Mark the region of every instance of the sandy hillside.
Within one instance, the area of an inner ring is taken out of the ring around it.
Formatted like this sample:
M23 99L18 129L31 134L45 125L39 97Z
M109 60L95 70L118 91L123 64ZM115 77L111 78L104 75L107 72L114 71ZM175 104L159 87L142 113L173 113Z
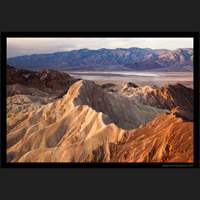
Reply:
M185 115L192 113L192 99L190 94L191 90L181 85L169 86L165 88L153 88L148 86L142 87L132 84L125 85L121 90L108 90L109 84L103 87L96 84L92 81L76 80L60 72L46 71L47 75L39 72L22 71L11 68L12 73L18 74L14 82L9 82L7 86L8 90L7 99L7 158L9 162L177 162L192 162L193 158L193 123L191 117L185 117ZM31 79L20 79L21 74L27 73L34 77ZM57 80L58 79L59 83L51 85ZM58 77L64 77L62 81ZM40 84L36 83L38 81L42 82ZM110 87L115 87L111 83Z

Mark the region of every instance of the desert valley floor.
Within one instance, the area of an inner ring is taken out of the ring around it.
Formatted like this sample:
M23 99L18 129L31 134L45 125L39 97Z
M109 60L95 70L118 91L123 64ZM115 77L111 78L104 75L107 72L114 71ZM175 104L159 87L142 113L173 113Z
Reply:
M140 74L134 73L129 73L73 72L65 72L51 70L33 71L21 69L17 69L7 65L7 161L10 162L186 162L190 163L193 162L193 82L192 72L178 73L144 73Z
M154 85L159 86L163 86L169 84L174 84L178 82L179 83L187 87L192 88L193 88L193 72L148 72L126 71L128 72L120 71L110 72L90 71L65 71L73 77L76 78L80 78L86 80L90 80L95 82L100 85L106 83L113 83L119 86L119 87L129 82L133 82L141 86L146 86L144 85L152 86Z

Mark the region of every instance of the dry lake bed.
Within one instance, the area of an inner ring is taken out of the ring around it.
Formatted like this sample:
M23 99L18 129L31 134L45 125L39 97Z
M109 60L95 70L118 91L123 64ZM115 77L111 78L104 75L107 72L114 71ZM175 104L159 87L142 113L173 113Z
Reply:
M98 84L111 83L120 84L118 85L124 84L128 82L132 82L137 84L140 85L153 85L162 86L167 84L171 84L180 83L186 86L187 87L193 88L193 72L137 72L132 72L134 71L128 72L121 71L109 72L88 71L67 71L67 73L71 75L73 77L82 79L86 80L90 80L94 81Z

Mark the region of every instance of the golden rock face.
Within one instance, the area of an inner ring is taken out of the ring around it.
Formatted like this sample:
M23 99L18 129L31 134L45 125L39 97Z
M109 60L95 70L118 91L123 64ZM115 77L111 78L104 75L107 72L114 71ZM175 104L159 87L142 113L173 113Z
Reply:
M126 91L121 91L109 92L92 81L74 80L70 77L70 81L65 88L62 80L62 88L60 91L60 79L69 77L68 75L64 75L60 72L43 71L42 73L34 74L34 84L27 85L17 79L25 72L12 69L12 74L17 73L21 75L13 82L8 84L9 94L7 97L7 109L8 113L7 122L7 157L9 162L193 162L193 122L181 116L188 115L188 111L193 112L191 95L188 95L191 91L181 85L170 86L164 89L154 88L147 86L143 88L130 85L126 86ZM48 90L38 86L39 84L35 84L36 80L44 82L50 76L51 83L47 84ZM52 86L52 82L59 82ZM176 93L183 96L176 97ZM169 107L168 101L173 106Z

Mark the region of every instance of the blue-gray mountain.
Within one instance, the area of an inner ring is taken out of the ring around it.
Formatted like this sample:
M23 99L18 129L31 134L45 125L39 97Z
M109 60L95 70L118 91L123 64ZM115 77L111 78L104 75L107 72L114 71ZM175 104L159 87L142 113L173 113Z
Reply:
M95 71L103 70L107 71L134 70L139 70L146 71L144 70L165 71L193 71L193 49L188 48L173 50L162 49L136 48L118 48L116 49L101 49L95 50L83 49L64 52L59 52L47 54L37 54L21 56L10 58L7 59L7 64L17 67L23 68L36 69L52 68L56 69L65 70L97 70Z

